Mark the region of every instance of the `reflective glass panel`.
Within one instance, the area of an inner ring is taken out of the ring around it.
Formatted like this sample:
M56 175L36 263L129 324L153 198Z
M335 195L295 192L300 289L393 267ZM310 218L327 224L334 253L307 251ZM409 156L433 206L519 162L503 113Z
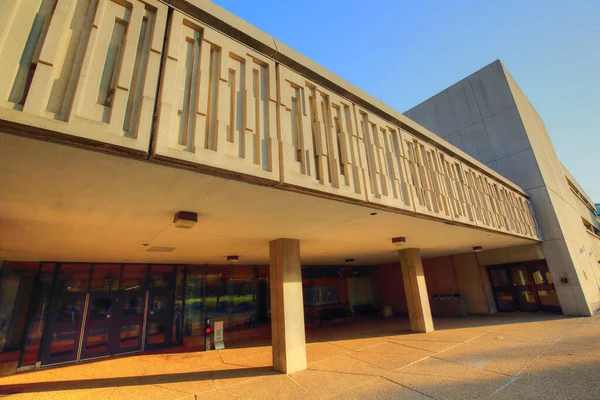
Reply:
M126 349L134 349L140 347L140 325L136 324L137 325L132 325L122 326L120 332L120 344L119 346L121 350Z
M148 272L148 265L125 265L123 269L122 284L122 290L136 290L143 289L145 286L146 276Z
M204 294L205 270L202 266L188 266L186 287L185 308L185 336L204 336Z
M159 323L149 323L147 326L147 342L149 345L160 344L164 343L166 340L166 336L167 328L165 324Z
M166 288L170 287L174 272L173 270L173 266L167 265L152 265L151 268L151 283L152 287L157 288Z
M69 301L61 300L59 306L59 311L57 315L57 322L76 322L80 319L82 311L82 300Z
M90 319L95 320L110 319L112 312L112 299L108 298L97 298L91 300L90 313Z
M86 356L94 356L95 353L104 353L108 352L108 344L109 346L108 337L108 328L99 328L95 329L89 329L87 333L87 341L85 349Z
M153 296L151 299L148 310L150 315L158 314L162 314L168 312L168 297L164 296Z
M60 266L59 285L59 290L66 292L84 292L88 291L90 280L90 264L64 264Z
M78 333L75 329L70 331L63 332L57 333L53 333L52 338L52 342L50 352L50 358L69 355L74 355L76 350L75 347L76 334Z
M143 298L141 297L129 297L124 299L123 312L123 316L126 317L139 316L142 314Z
M121 269L121 265L113 265L95 264L93 267L93 272L91 286L91 291L115 291L119 289L120 273Z

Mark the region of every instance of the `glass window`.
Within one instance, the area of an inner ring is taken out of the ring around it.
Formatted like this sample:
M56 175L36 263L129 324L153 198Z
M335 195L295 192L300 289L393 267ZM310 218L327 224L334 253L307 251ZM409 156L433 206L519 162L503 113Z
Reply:
M207 266L205 307L205 316L210 317L215 321L223 321L225 331L230 330L232 326L231 315L231 311L233 307L230 285L232 274L232 267L227 266L223 267L219 266Z
M201 266L188 266L187 272L185 304L185 324L184 328L185 336L204 336L204 286L206 274L205 268Z
M257 293L256 272L254 267L240 267L234 269L234 275L232 283L233 319L233 325L234 329L248 328L256 325L257 299Z
M89 310L91 320L100 320L107 319L111 318L112 310L112 299L108 298L97 298L91 300L91 306Z
M492 287L505 287L512 286L506 270L502 269L490 269L490 275Z
M173 266L167 265L152 265L151 268L151 279L150 279L152 287L157 288L167 288L171 286L174 275Z
M136 290L143 289L145 286L146 277L148 272L148 265L125 265L123 269L122 283L121 286L122 290Z
M50 303L55 264L43 264L39 280L39 284L33 294L32 299L33 304L32 313L29 324L20 366L34 365L37 361L40 347L42 334L47 311Z
M64 264L60 266L59 284L58 287L60 291L67 292L87 292L90 281L90 264Z
M0 280L0 352L18 351L25 333L26 322L26 317L31 299L34 292L34 287L39 268L39 263L25 263L18 262L14 263L5 263Z
M95 329L89 329L87 333L87 341L85 351L87 357L92 357L97 354L105 354L108 350L109 343L108 339L109 333L108 328L99 328Z
M184 266L181 265L176 267L177 268L176 277L176 283L175 292L173 322L171 339L173 344L180 344L183 338L183 334L182 330L183 326L182 316L183 306L184 277Z
M140 325L137 324L133 325L122 326L120 332L120 341L119 348L120 350L129 349L138 349L140 346Z
M146 341L148 345L156 345L165 343L166 339L166 335L167 329L166 325L161 323L149 323L147 329L147 337Z
M91 286L91 291L115 291L119 289L120 274L121 270L121 265L116 265L94 264L93 267L93 272Z
M143 297L128 297L124 299L123 310L123 317L127 317L140 316L142 313Z
M59 311L57 314L56 321L59 322L68 322L66 321L74 322L78 321L81 316L82 310L82 300L76 300L72 301L68 300L61 300L59 307Z
M517 285L521 286L525 286L530 284L529 275L527 268L520 267L518 268L512 268L511 271L511 275L514 283Z
M151 299L149 306L149 310L148 310L150 315L161 314L168 312L168 297L166 296L153 296Z

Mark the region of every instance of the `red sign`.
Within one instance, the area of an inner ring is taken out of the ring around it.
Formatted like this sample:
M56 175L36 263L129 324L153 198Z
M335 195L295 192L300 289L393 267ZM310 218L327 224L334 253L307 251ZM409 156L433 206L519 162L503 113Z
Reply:
M218 329L222 328L222 321L218 321L220 322L216 322L216 324L215 328Z

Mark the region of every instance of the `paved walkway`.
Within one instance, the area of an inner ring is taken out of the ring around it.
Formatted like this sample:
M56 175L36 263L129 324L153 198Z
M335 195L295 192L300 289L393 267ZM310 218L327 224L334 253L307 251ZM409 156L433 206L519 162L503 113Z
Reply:
M589 318L569 318L556 315L521 313L459 319L439 319L435 321L437 331L427 334L408 334L406 321L394 319L354 322L309 332L307 350L309 369L289 376L272 372L270 348L266 342L261 346L218 351L140 355L54 368L0 378L0 393L11 399L124 399L128 400L141 399L312 399L316 398L359 399L600 399L600 316Z

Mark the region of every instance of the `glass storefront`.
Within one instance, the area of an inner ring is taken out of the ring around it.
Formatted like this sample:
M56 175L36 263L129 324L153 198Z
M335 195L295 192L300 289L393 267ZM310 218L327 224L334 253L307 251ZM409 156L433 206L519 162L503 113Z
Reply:
M269 266L200 265L53 263L31 263L5 262L0 273L0 363L7 362L17 363L19 367L30 367L37 364L46 365L105 357L116 354L146 351L181 345L190 350L204 350L206 328L204 320L209 317L212 322L210 337L211 341L215 322L222 322L226 347L257 338L268 340L270 336L270 303ZM311 315L327 308L341 308L352 314L354 306L375 305L372 275L376 268L309 267L302 270L306 320Z

